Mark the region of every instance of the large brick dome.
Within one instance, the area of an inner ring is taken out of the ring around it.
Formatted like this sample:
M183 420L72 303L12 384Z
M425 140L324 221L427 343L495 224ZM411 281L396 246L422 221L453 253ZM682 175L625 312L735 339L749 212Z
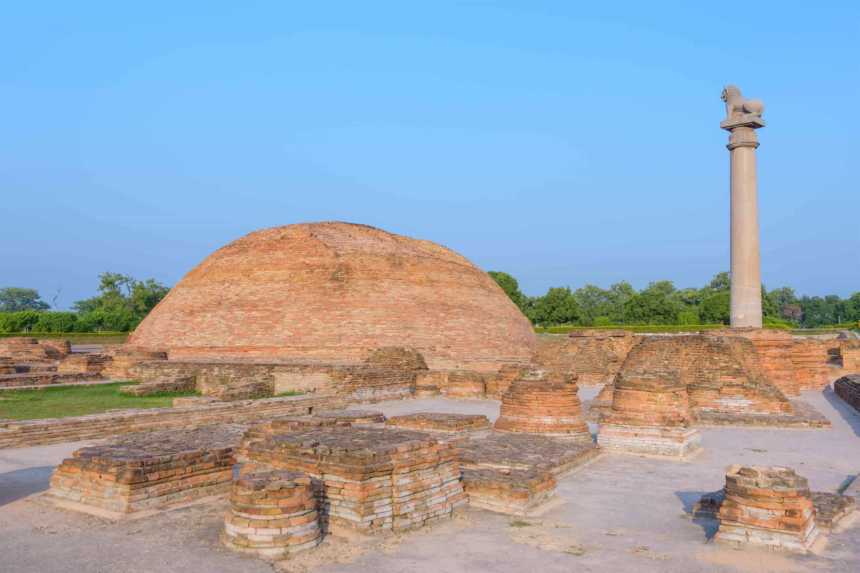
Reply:
M376 347L410 346L423 354L430 368L492 370L506 364L528 362L536 339L529 323L493 280L463 257L435 243L401 236L363 225L334 222L282 226L253 232L216 251L186 275L137 328L128 341L134 346L167 350L171 358L231 359L243 358L340 363L360 362Z

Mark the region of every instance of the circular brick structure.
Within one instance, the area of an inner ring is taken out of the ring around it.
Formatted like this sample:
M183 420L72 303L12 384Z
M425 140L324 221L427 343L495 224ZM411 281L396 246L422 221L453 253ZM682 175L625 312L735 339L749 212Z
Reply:
M561 436L588 442L592 442L592 436L583 417L581 403L578 397L578 388L575 383L553 382L542 380L521 380L513 383L503 396L499 417L496 421L494 428L499 431L539 434Z
M231 507L226 515L222 541L227 548L271 559L281 558L302 550L314 547L322 540L318 510L318 504L310 477L302 473L285 471L258 471L242 475L233 482L230 499Z
M536 340L530 323L489 276L460 255L438 244L397 235L367 226L336 222L291 225L255 231L216 251L184 277L137 328L128 342L135 347L167 350L171 359L193 358L228 359L237 358L298 360L331 363L357 363L368 358L374 350L385 347L411 347L421 353L431 369L462 369L493 372L506 364L528 364Z

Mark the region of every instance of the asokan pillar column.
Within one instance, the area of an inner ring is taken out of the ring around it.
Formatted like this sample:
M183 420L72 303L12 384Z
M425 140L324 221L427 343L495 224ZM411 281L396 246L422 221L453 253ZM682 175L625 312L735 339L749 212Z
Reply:
M727 118L721 122L720 127L730 132L728 147L730 153L731 175L731 273L730 323L733 328L747 327L762 328L761 280L756 161L756 149L759 145L755 130L766 125L761 117L764 107L760 101L745 99L736 86L727 86L723 91L722 98L726 103Z

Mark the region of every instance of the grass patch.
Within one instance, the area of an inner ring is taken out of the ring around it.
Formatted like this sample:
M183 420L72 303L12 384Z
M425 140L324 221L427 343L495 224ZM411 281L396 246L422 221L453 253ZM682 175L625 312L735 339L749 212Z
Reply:
M73 344L124 344L127 340L129 333L123 332L101 332L83 333L81 332L63 333L21 332L16 333L0 333L0 338L19 337L25 337L41 339L67 339Z
M296 390L289 390L276 394L275 397L283 397L298 396L303 395L306 393L304 391Z
M198 395L196 392L161 393L150 396L138 397L121 394L118 388L129 385L128 381L102 385L59 387L46 387L42 389L14 390L0 392L0 418L9 418L19 420L76 416L98 413L116 409L170 407L174 397Z

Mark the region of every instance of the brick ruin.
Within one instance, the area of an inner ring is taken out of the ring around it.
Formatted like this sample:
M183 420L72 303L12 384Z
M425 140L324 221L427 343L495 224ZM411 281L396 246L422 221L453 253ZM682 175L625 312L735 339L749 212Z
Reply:
M270 434L245 445L244 451L252 464L304 473L321 482L320 509L325 532L344 528L368 532L380 530L398 531L420 526L427 522L450 516L455 508L466 503L454 446L418 432L368 427L321 426L313 429Z
M714 539L719 542L740 546L749 545L765 547L771 549L807 553L820 535L815 520L815 511L807 480L788 468L778 467L747 467L735 465L728 469L726 476L725 497L720 506L718 516L720 526Z
M318 508L319 502L311 478L304 474L296 472L266 470L246 472L233 481L230 496L230 508L224 518L224 528L221 539L223 544L230 549L272 560L283 558L303 550L313 548L321 542L322 538Z
M860 340L842 340L839 347L842 363L842 368L845 373L850 374L860 374Z
M792 401L774 384L770 382L775 367L764 368L754 341L745 336L727 336L723 332L696 335L643 337L626 358L615 381L629 374L662 377L673 380L677 377L686 390L690 414L695 424L718 425L728 424L815 427L829 426L829 421L802 402ZM604 387L591 406L591 412L599 418L610 413L615 385ZM782 352L784 337L762 336L766 347L776 340L776 346L764 352L772 356Z
M583 416L581 403L578 397L578 388L575 382L559 382L522 380L513 383L502 397L500 415L493 428L498 431L539 434L568 438L591 443L593 439Z
M691 428L692 416L690 408L687 385L673 363L676 359L676 347L660 338L642 342L626 360L613 385L613 398L611 408L601 420L598 435L598 443L601 448L611 451L683 458L695 453L700 449L700 432Z
M224 493L229 489L232 477L233 451L241 438L243 428L229 425L222 425L179 433L168 431L159 431L134 435L107 445L86 447L78 450L58 466L52 476L48 496L62 506L109 518L130 517Z
M548 501L555 495L556 479L586 464L598 455L599 451L591 441L575 441L534 434L521 434L493 432L486 435L474 434L467 439L458 443L463 484L472 506L504 514L521 515L534 510Z
M620 330L585 330L572 332L567 335L542 335L538 337L533 363L534 367L552 372L573 373L580 385L597 385L609 383L613 380L630 350L640 341L639 337L628 331Z
M840 398L860 413L860 374L853 374L838 379L834 384L834 391Z
M491 277L460 255L431 241L418 240L362 225L337 222L324 222L283 226L253 232L214 252L179 281L133 333L128 343L141 348L167 351L170 360L231 361L259 360L311 364L361 364L371 349L390 347L410 347L420 352L432 370L464 370L493 373L506 364L528 364L536 340L531 325Z
M490 429L491 425L487 417L482 415L457 414L428 412L420 412L411 414L390 417L384 422L389 426L405 429L430 432L437 432L457 434Z

